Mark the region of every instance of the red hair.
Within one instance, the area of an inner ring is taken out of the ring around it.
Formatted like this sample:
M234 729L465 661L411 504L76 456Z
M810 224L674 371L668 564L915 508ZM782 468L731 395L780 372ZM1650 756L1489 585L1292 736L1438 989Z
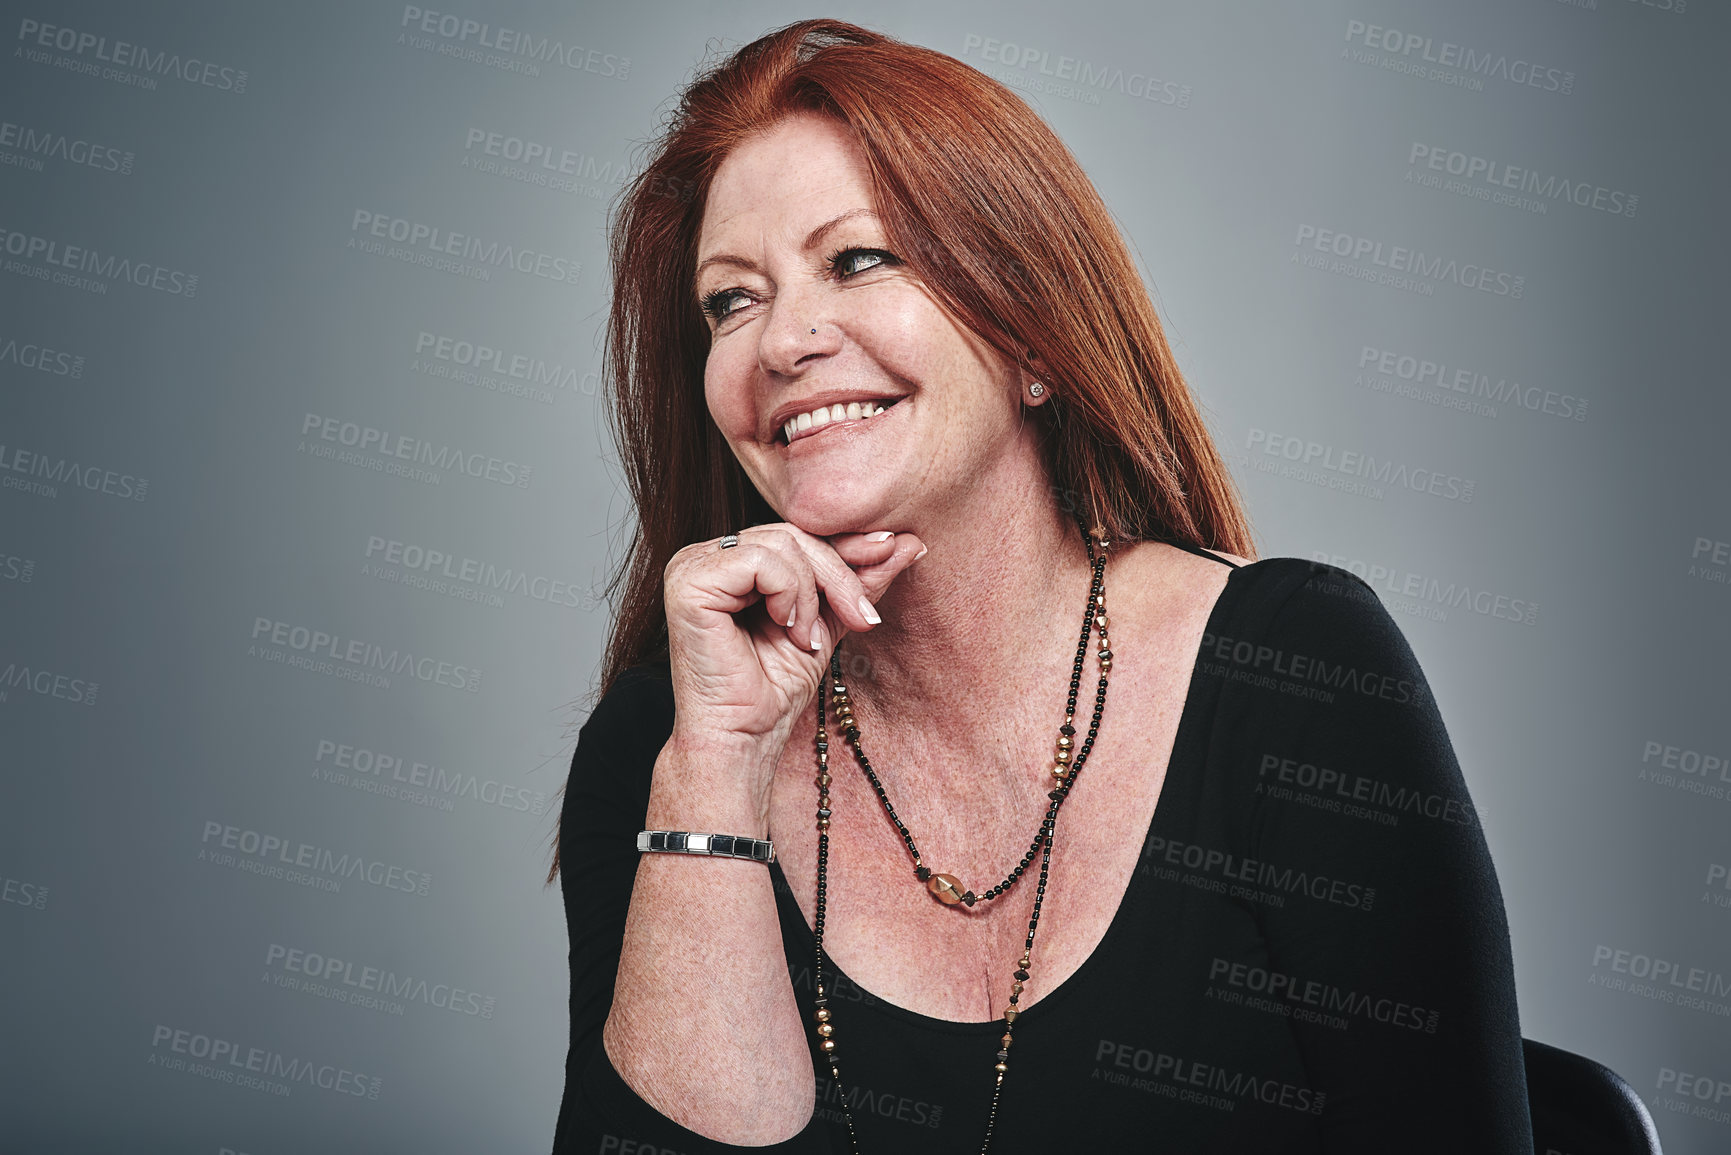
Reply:
M965 326L1020 365L1037 356L1055 395L1032 413L1047 426L1041 443L1056 503L1105 525L1114 541L1166 540L1254 557L1250 530L1231 481L1168 347L1153 305L1111 216L1070 151L1012 90L952 57L843 22L814 18L776 29L705 70L686 88L641 173L622 191L611 230L612 301L603 369L611 419L638 522L637 534L606 590L622 594L605 651L599 696L631 665L668 661L662 570L678 548L749 525L781 520L752 485L707 411L703 376L711 337L691 288L706 193L719 166L741 142L797 112L826 114L849 127L864 153L890 247Z

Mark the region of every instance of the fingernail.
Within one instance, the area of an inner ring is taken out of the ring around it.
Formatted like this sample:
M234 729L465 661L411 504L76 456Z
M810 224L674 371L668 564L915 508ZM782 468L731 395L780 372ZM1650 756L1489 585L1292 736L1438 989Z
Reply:
M879 543L889 540L893 535L893 531L877 531L867 535L866 540L875 543Z
M815 652L820 652L822 648L823 626L821 619L814 621L811 632L810 647Z
M791 614L786 624L787 628L791 629L794 625L797 617L797 607Z
M881 624L881 618L867 597L863 595L859 598L859 605L862 613L868 622L874 625Z
M917 561L924 557L929 551L929 549L923 546L919 553L911 560Z

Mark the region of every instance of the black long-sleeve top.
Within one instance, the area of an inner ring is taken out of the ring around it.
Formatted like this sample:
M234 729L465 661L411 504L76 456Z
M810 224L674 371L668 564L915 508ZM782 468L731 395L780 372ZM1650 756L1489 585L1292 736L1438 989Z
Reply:
M1532 1147L1507 921L1488 849L1436 705L1407 642L1369 587L1345 570L1296 558L1270 558L1233 569L1207 623L1142 859L1105 937L1079 970L1020 1015L990 1150L1005 1155L1111 1149L1132 1152L1531 1153ZM840 1087L818 1072L815 1115L799 1136L768 1148L719 1144L669 1120L629 1089L602 1049L654 763L672 728L674 702L665 668L637 667L620 677L581 730L564 802L560 857L571 942L571 1040L555 1155L663 1155L753 1151L841 1155L851 1150L841 1116L847 1104L863 1155L977 1152L988 1112L1002 1022L961 1023L932 1019L877 999L825 959L832 1008L848 1042ZM771 866L789 975L806 1022L811 1022L813 938L778 866ZM703 1050L700 1039L669 1040L668 1046Z

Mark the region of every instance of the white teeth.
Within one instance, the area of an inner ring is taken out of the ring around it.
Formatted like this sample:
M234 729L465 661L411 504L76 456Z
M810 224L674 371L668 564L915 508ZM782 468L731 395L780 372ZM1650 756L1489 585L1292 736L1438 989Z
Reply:
M820 407L789 420L783 426L784 439L791 443L797 433L834 422L853 420L868 419L885 411L888 407L869 400L861 402L836 403L826 407Z

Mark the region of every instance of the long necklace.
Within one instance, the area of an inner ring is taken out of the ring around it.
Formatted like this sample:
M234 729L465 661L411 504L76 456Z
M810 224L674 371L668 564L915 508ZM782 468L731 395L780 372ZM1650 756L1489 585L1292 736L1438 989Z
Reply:
M830 655L831 703L835 708L836 726L852 746L855 757L909 851L916 877L941 904L970 906L1002 896L1019 880L1039 853L1039 878L1024 949L1015 971L994 1068L996 1078L980 1153L989 1149L1008 1061L1019 998L1030 975L1031 953L1047 885L1055 824L1063 802L1071 792L1096 737L1103 711L1112 659L1108 637L1104 582L1105 554L1110 545L1103 525L1085 533L1092 578L1062 725L1056 742L1051 773L1056 783L1048 793L1048 810L1028 850L1002 881L978 895L950 874L933 873L924 863L911 832L897 814L860 744L860 731L841 672L839 643ZM823 939L826 922L828 843L832 815L825 702L819 686L816 733L818 804L817 894L815 916L814 1020L819 1049L829 1066L836 1091L841 1092L837 1048L825 985ZM1089 636L1096 629L1099 634L1098 662L1100 671L1093 713L1085 739L1077 750L1075 719ZM845 1094L839 1095L853 1153L858 1155L858 1142ZM1098 540L1100 552L1095 554L1094 539Z

